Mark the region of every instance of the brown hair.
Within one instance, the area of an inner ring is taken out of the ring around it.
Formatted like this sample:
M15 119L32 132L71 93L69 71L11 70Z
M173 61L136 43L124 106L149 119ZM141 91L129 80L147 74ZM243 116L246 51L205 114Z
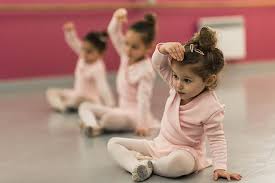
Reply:
M184 45L185 50L184 57L182 64L199 64L199 66L193 68L193 72L199 76L205 81L208 77L214 74L217 75L223 69L224 65L224 57L222 51L216 47L217 41L216 32L210 28L208 27L202 27L200 31L193 36L193 38ZM217 80L212 84L213 85L208 87L208 89L214 89L217 85Z
M142 39L145 45L149 45L150 44L155 40L156 30L156 15L152 14L146 14L144 17L144 19L136 22L130 26L130 30L132 30L138 33L141 33L142 35Z
M98 52L102 53L106 50L107 44L108 35L106 31L97 32L93 31L94 32L90 32L85 35L83 39L88 42L92 44L98 51Z

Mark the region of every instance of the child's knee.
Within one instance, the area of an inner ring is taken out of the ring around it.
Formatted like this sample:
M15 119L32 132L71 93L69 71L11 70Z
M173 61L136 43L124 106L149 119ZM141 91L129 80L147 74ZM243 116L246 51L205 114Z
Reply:
M194 169L195 165L195 160L192 155L188 152L182 151L178 151L174 153L172 159L171 157L170 163L171 169L173 169L172 167L176 168L173 166L177 165L178 168L179 169L174 171L180 171L181 176L182 175L186 175L192 173Z
M168 155L165 160L163 159L162 161L158 162L154 162L154 169L156 174L167 177L172 177L174 178L190 174L191 173L194 171L194 160L192 156L193 155L187 154L189 152L181 151L175 151Z

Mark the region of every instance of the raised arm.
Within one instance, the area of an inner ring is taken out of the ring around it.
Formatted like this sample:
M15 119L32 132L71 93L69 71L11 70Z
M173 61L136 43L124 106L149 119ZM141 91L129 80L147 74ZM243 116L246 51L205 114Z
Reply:
M121 9L116 10L108 26L108 33L112 42L114 47L120 56L122 56L124 52L123 49L124 41L124 37L122 31L122 24L127 21L127 13L126 9L121 8Z
M67 22L69 23L65 23L63 27L64 32L65 40L67 43L72 49L76 54L80 55L81 51L81 41L78 36L74 25L72 22Z
M167 43L161 43L157 45L154 53L152 57L152 63L153 67L159 74L164 81L171 87L172 85L172 74L173 76L172 70L170 66L169 59L168 60L169 57L182 62L184 53L184 48L180 43L174 42L169 42Z
M160 53L159 49L160 44L158 44L153 54L152 59L152 65L154 69L169 86L172 86L172 71L170 67L168 59L168 55L167 55Z

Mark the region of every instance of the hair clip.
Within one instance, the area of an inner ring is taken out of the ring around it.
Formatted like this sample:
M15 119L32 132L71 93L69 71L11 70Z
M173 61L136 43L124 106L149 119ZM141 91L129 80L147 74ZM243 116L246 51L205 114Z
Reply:
M193 54L194 49L194 45L192 44L190 44L190 50Z
M205 55L201 50L194 48L194 44L190 44L190 50L192 54L194 51L202 55Z

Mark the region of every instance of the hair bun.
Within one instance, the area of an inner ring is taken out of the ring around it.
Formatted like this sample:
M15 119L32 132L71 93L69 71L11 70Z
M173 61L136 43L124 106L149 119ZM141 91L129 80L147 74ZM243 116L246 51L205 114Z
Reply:
M197 39L199 46L202 50L203 51L208 51L213 50L215 49L217 44L217 40L216 31L215 31L209 27L202 27L198 35L197 34L198 38Z
M144 18L145 21L153 26L155 26L156 22L156 15L151 13L147 14L146 15L145 13Z

